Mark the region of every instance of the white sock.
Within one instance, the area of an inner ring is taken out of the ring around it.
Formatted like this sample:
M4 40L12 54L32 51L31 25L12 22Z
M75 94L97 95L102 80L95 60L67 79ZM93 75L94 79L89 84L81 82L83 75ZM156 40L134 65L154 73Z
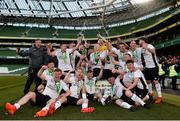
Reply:
M106 98L103 98L100 100L103 105L104 105L105 99Z
M122 102L120 106L126 109L129 109L133 106L131 105L126 102Z
M17 103L16 103L14 105L16 108L17 111L20 107L21 106Z
M149 91L148 89L149 93L152 93L152 83L148 84Z
M149 95L146 95L147 101L149 99Z
M88 104L87 103L83 103L82 105L82 109L85 108L89 107L88 106Z
M156 83L158 84L155 84L156 89L158 96L158 97L162 97L161 90L161 88L160 83Z
M136 102L141 104L143 106L145 104L144 101L135 94L133 94L133 97L132 95L131 99Z
M82 93L82 98L85 99L86 99L86 93Z
M60 101L56 101L55 106L55 110L61 106L61 102Z

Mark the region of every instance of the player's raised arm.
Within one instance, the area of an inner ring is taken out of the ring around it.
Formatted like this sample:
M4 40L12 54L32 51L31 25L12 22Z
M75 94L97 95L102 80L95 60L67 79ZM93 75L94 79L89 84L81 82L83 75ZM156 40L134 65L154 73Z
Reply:
M99 69L101 69L97 78L97 79L101 79L103 75L103 72L104 66L101 65L101 68Z
M81 41L82 38L80 37L78 37L76 46L73 48L72 47L72 52L78 49L81 44L82 39Z
M53 58L55 56L56 50L55 50L51 52L51 48L50 44L47 44L47 51L48 55L52 56Z
M143 48L149 51L150 53L155 54L155 48L152 46L148 46L148 44L144 43L146 44L143 44L142 48Z
M66 75L63 81L66 83L69 83L69 79L70 75L73 70L70 70Z
M47 79L45 78L47 77L43 74L44 70L48 68L46 65L42 66L37 75L39 75L37 76L43 80Z

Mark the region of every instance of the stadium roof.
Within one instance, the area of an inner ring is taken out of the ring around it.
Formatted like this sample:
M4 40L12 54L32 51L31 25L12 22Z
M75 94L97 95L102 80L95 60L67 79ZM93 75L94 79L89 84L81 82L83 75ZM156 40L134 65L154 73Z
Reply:
M9 16L10 15L15 16L19 16L38 17L48 17L69 18L79 17L96 16L98 15L98 12L103 12L103 9L98 8L96 9L88 9L94 7L108 5L106 6L105 10L106 12L104 13L108 14L119 11L132 6L131 1L135 1L133 0L87 0L0 0L0 9L1 15ZM113 1L112 4L108 4L109 1ZM73 12L76 11L78 12Z
M117 24L120 22L126 23L132 20L134 21L140 17L147 15L159 10L165 9L171 4L175 5L177 0L4 0L0 0L0 25L4 25L31 26L43 26L47 27L52 26L57 28L72 27L74 30L74 27L86 27L84 28L91 27L104 27L108 25ZM145 3L142 5L142 1Z

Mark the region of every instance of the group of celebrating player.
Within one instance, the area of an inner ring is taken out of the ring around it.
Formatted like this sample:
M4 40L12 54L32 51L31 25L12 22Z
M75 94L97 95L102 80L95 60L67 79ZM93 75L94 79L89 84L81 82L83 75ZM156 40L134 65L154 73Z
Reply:
M147 105L147 100L151 99L153 95L152 86L152 82L154 83L158 96L154 102L158 104L162 102L161 87L158 81L158 64L156 56L155 48L150 44L148 44L146 38L142 38L138 40L140 48L138 47L136 41L130 41L130 47L125 43L117 41L117 47L115 48L110 40L106 40L105 38L101 37L98 41L98 43L94 45L94 49L89 49L89 43L83 43L79 36L76 46L75 43L70 43L68 49L67 44L61 44L59 49L52 49L52 45L49 43L46 48L46 52L51 58L57 57L58 62L57 67L53 59L49 59L46 65L41 66L36 75L42 80L46 80L46 83L39 84L37 87L37 91L33 92L29 91L17 102L14 104L7 102L5 105L6 110L10 115L14 115L18 109L29 101L34 105L44 107L34 115L37 117L43 117L48 115L52 115L56 110L64 104L75 105L82 105L81 112L92 112L96 109L93 107L89 107L88 104L89 101L97 101L104 105L112 101L114 101L118 106L134 111L136 106L141 106L145 108L150 108ZM108 80L111 86L111 90L100 90L96 89L96 85L97 81L103 80ZM36 50L41 44L41 40L36 40L35 44ZM32 56L34 51L37 51L32 49L33 50L28 50L28 54L26 53L27 56ZM19 55L23 55L23 51L18 50Z

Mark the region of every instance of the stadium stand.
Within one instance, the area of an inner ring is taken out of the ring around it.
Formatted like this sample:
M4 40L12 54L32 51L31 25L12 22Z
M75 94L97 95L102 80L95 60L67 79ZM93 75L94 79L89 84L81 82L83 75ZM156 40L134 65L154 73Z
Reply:
M30 37L49 38L71 38L73 39L77 37L77 35L80 31L81 30L76 30L56 29L52 27L50 28L41 28L31 27L33 28L25 27L17 27L5 25L3 26L1 26L0 35L2 37L8 36L15 37L25 37L23 38ZM119 26L120 27L113 27L108 30L108 32L110 36L121 35L129 33L131 33L134 31L144 28L148 27L163 19L167 17L173 13L179 10L180 9L173 9L166 12L156 16L152 17L148 19L137 22L131 24ZM95 38L98 33L102 33L105 31L102 29L96 29L94 30L85 30L84 32L84 36L85 34L86 38ZM53 36L53 34L56 30L59 34L58 36Z

